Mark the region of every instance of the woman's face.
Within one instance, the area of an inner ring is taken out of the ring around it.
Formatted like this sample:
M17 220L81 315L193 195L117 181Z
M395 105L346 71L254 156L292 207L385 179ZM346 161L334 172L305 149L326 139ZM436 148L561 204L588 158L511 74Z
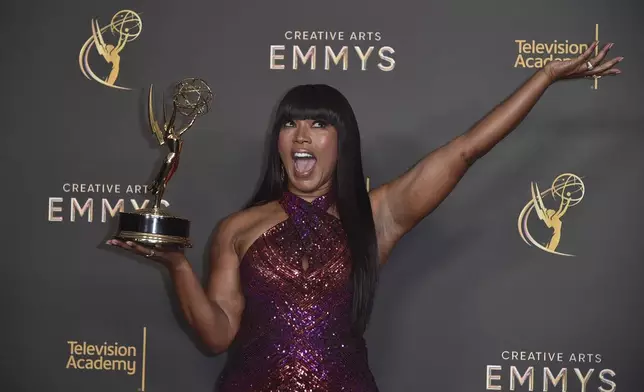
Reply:
M335 127L319 120L293 120L285 123L280 132L278 142L278 148L285 170L285 174L289 180L289 190L305 193L312 197L316 197L324 194L330 190L333 173L335 169L337 160L337 133Z

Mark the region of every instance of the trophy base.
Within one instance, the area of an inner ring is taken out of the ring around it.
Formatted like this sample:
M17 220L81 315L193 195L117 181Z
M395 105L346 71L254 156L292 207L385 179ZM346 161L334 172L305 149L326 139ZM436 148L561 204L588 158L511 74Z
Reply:
M132 241L146 245L158 245L163 247L178 248L191 248L192 246L189 237L190 221L173 216L165 210L158 208L147 208L131 212L120 212L117 232L112 238L128 241Z

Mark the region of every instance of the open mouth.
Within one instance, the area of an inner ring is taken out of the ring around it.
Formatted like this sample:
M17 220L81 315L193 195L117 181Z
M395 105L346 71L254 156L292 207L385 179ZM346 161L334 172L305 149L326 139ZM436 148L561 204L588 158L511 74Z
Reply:
M312 153L304 151L293 152L292 158L294 163L294 171L296 176L301 177L309 175L313 170L317 161L315 157Z

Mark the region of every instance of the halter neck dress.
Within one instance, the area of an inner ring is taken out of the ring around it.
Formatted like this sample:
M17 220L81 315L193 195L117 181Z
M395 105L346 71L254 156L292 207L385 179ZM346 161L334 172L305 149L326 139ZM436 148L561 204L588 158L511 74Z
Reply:
M288 218L269 229L254 242L241 260L240 275L246 303L239 330L228 352L228 361L218 380L218 392L266 392L270 391L311 392L333 391L374 392L379 391L369 367L367 349L364 339L353 332L351 326L352 299L351 260L346 236L340 220L327 212L335 202L331 194L320 196L310 203L286 190L279 201ZM302 259L308 260L308 268L304 268Z

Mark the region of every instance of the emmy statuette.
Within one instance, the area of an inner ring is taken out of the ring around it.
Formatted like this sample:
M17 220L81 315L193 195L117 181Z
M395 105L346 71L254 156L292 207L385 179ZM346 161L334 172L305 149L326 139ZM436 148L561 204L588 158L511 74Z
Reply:
M148 109L149 125L160 146L165 146L169 150L163 162L155 179L147 189L154 197L153 207L144 208L131 212L120 212L117 231L113 238L128 241L132 241L146 245L156 245L164 247L184 248L192 246L190 239L190 221L173 215L161 204L167 185L177 169L183 145L182 135L193 125L197 117L204 115L209 111L214 95L205 81L195 78L181 80L175 87L173 97L173 109L169 119L166 119L165 103L163 111L163 128L158 124L153 108L153 90L151 85L149 90ZM174 125L178 114L184 117L184 125L179 127Z

